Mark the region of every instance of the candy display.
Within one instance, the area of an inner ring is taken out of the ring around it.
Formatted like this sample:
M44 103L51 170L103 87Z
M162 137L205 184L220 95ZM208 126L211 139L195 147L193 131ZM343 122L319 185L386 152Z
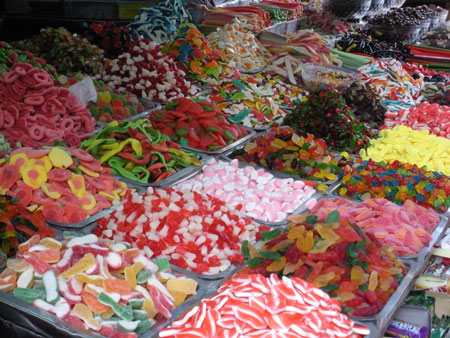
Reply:
M254 77L260 82L256 85L261 88L263 96L269 96L274 99L275 103L279 104L283 108L295 108L298 104L306 99L305 96L309 93L302 88L292 84L287 83L283 81L278 76L262 75L259 74ZM251 83L250 87L254 87Z
M403 63L403 68L412 76L416 78L418 77L423 78L424 82L425 82L424 86L426 86L428 82L439 83L444 83L450 81L450 74L446 72L434 70L422 65L415 63L408 63Z
M390 163L377 163L370 159L365 161L342 179L342 183L337 191L340 196L363 200L371 198L385 198L398 204L403 204L406 200L410 200L418 204L428 208L432 208L441 213L445 212L450 206L450 182L448 177L436 172L428 171L415 165L407 164L402 164L397 160Z
M141 8L138 14L133 21L128 25L145 38L155 42L156 43L165 43L171 41L175 36L179 25L188 22L191 18L189 13L184 8L181 0L164 0L156 2L158 4L153 4L147 8Z
M197 160L193 154L187 153L181 150L180 146L168 140L168 136L160 133L159 131L152 128L150 122L144 118L139 120L124 122L111 122L99 132L94 134L91 138L82 142L81 148L84 149L102 164L107 164L113 174L136 182L145 183L158 182L172 175L180 169L193 165L200 165L200 161Z
M203 167L203 173L196 175L192 180L183 181L174 188L183 191L194 191L203 195L208 194L216 197L225 202L233 208L238 208L238 204L242 206L241 212L249 216L260 220L272 222L278 222L282 221L302 204L306 202L310 203L314 202L314 199L308 201L311 196L315 193L315 190L301 181L295 181L291 178L276 178L271 174L260 169L258 170L251 166L247 166L240 168L237 159L230 162L212 160Z
M140 39L131 44L130 51L122 54L116 59L106 65L104 75L100 76L107 85L117 89L121 92L131 92L142 98L160 102L186 95L193 95L197 93L197 88L185 79L186 73L178 67L172 56L161 54L161 47L146 39Z
M314 135L310 134L304 136L288 127L281 127L279 128L273 128L264 135L256 137L249 142L240 150L233 152L232 156L241 161L256 165L261 165L270 169L276 171L318 182L333 182L342 174L350 170L352 162L347 154L340 155L336 155L328 151L326 142L321 139L314 139ZM319 183L318 190L326 190L327 186Z
M369 129L368 125L356 119L351 113L351 108L347 106L341 95L337 90L328 88L317 89L308 96L306 101L299 104L296 109L285 117L284 124L288 125L295 129L303 130L313 134L317 137L323 138L333 150L356 152L368 144L369 139L374 136L373 132Z
M306 12L306 16L299 22L299 27L302 29L313 29L314 31L318 31L324 34L342 34L346 33L350 30L351 26L350 24L335 17L324 11L309 11L311 12Z
M319 65L311 63L306 63L302 65L302 78L305 85L307 89L313 90L318 88L331 87L336 88L343 90L348 87L351 83L360 78L360 77L357 73L340 67L332 66Z
M450 56L450 52L448 49L435 47L431 47L423 45L422 46L412 45L407 45L408 52L408 56L405 60L409 62L413 62L427 66L427 67L441 71L450 72L450 69L448 61Z
M42 28L39 34L28 39L17 42L14 46L32 53L44 59L55 67L58 72L64 74L73 74L79 72L85 74L94 75L100 73L103 69L103 50L92 44L86 39L76 34L73 34L63 27L54 28L53 27Z
M222 28L219 28L207 36L210 46L221 51L231 60L230 65L237 67L240 71L249 72L257 70L267 65L270 54L256 38L254 34L249 29L250 26L236 19L231 23L226 25Z
M310 212L318 216L319 222L324 221L329 213L334 210L338 211L342 219L348 219L351 223L355 223L367 232L372 234L383 244L392 246L396 255L400 256L418 254L431 239L431 233L439 222L439 217L433 210L425 208L416 204L410 200L406 200L404 204L400 206L385 199L370 199L366 200L362 203L356 204L346 199L340 198L332 199L320 199Z
M370 145L366 150L362 149L360 155L363 160L370 158L378 162L384 161L391 162L397 160L402 163L416 164L420 167L426 167L428 170L441 172L445 175L450 175L450 166L448 163L450 148L450 139L437 136L430 134L428 130L417 131L405 126L397 126L392 129L388 129L380 131L380 138L370 140Z
M141 195L128 191L113 213L98 221L98 226L94 231L100 237L129 242L134 246L147 252L153 258L168 257L172 264L203 274L217 274L229 268L232 263L241 263L243 258L239 251L240 244L245 240L255 244L258 233L268 227L259 225L250 219L242 217L235 209L228 208L225 203L212 196L203 196L195 192L182 192L171 189L157 189L150 187L145 194Z
M168 102L163 109L152 112L149 118L154 128L169 136L171 140L176 142L184 146L188 146L206 151L214 151L223 148L229 144L233 143L249 133L246 129L233 123L228 121L226 116L215 104L205 100L196 100L185 98L180 98L179 100Z
M102 167L99 161L81 149L75 148L49 147L45 149L33 149L29 147L23 147L11 152L9 160L0 167L0 179L1 193L10 195L18 200L19 204L31 211L41 210L46 220L63 223L75 223L83 221L90 216L110 207L112 200L118 200L125 192L124 185L117 181L109 175L110 169Z
M407 126L415 130L428 130L432 134L450 139L450 106L442 106L437 103L430 104L427 100L417 105L404 110L401 110L396 113L390 112L386 114L385 126L390 127L401 125Z
M320 288L330 296L339 300L342 313L363 317L373 316L381 310L406 274L406 266L396 258L390 247L384 246L371 234L363 231L348 219L340 219L338 211L332 211L326 218L324 222L319 222L317 216L305 214L291 216L289 225L286 229L279 228L262 234L264 242L257 250L248 243L243 243L241 250L250 269L249 273L259 273L268 276L272 273L304 279Z
M147 331L161 318L170 318L173 309L183 303L185 299L196 294L198 284L196 280L172 272L166 259L151 260L138 250L130 248L128 243L99 240L94 234L78 237L67 237L62 241L44 238L37 235L19 247L20 257L7 259L7 270L2 272L2 291L11 293L17 298L52 314L66 322L86 330L90 330L105 336L125 336L124 332L135 332L130 337L134 337Z
M369 331L366 327L358 325L342 313L341 307L325 293L312 285L298 278L280 279L274 274L269 279L256 274L239 274L227 281L212 298L204 300L185 314L182 318L172 323L170 327L161 331L159 337L183 337L189 335L196 337L231 337L234 333L243 332L250 337L309 337L322 335L330 337L362 337ZM270 304L266 299L270 299L274 302Z
M270 13L256 6L234 6L232 7L213 9L208 11L202 23L201 27L203 31L216 31L217 28L221 29L226 25L230 25L237 19L248 24L248 29L254 32L258 32L264 28L271 25Z
M45 218L41 211L31 212L25 208L9 195L0 195L0 216L2 227L0 234L1 234L1 242L0 251L9 256L13 256L28 239L39 234L44 237L54 237L54 231L47 226L45 222Z
M106 22L92 23L89 27L89 29L84 32L83 36L87 38L91 43L98 46L104 50L105 56L110 59L113 59L117 57L122 53L128 51L130 44L139 38L138 33L134 30L120 24L109 21L104 21Z
M303 6L298 2L288 2L281 0L282 1L276 0L263 0L259 3L252 3L252 6L258 6L271 13L269 9L273 8L282 10L286 15L286 20L292 20L297 18L301 16L303 11ZM272 20L272 13L271 18Z
M87 137L94 129L95 121L85 106L78 101L77 97L67 89L55 87L52 77L45 70L33 67L28 63L19 62L14 64L13 69L0 75L0 130L13 147L18 141L24 146L45 146L52 145L56 141L63 141L72 146L78 146L81 140Z

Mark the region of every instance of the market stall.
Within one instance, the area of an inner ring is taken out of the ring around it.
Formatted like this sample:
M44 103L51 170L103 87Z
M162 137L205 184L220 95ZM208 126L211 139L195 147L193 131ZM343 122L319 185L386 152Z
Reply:
M23 40L0 43L0 324L10 336L113 337L298 337L303 338L326 337L450 337L450 58L448 9L432 6L402 7L404 1L372 0L350 1L228 1L220 2L161 0L143 8L138 1L114 7L114 17L102 18L77 35L64 27L47 27ZM87 22L98 13L76 1L58 3Z

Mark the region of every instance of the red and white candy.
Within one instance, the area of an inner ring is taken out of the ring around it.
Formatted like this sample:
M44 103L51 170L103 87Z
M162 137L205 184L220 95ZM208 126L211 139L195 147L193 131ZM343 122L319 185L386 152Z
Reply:
M247 215L264 221L277 222L283 220L298 207L312 196L315 192L314 188L308 186L302 181L289 178L282 179L274 177L271 173L267 172L263 169L256 169L250 165L243 168L239 168L239 162L235 159L230 162L220 161L218 162L213 159L203 168L203 172L190 180L184 181L177 185L176 189L183 191L195 191L204 194L208 194L218 198L225 202L231 207L235 208L239 205L243 205L241 211Z

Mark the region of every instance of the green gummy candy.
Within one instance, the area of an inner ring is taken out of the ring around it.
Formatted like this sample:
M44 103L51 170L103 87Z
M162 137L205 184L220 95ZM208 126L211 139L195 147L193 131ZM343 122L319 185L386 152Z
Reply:
M146 332L153 326L153 322L151 321L147 318L147 319L141 321L137 327L135 331L138 335L140 335Z
M78 237L78 236L77 232L73 231L64 231L63 234L63 238L66 239L77 237Z
M15 288L13 291L13 296L22 300L29 303L33 303L36 299L46 300L46 294L45 289L42 285L41 287L37 287L33 289L25 288Z
M148 318L148 315L146 311L142 310L133 310L133 320L144 320Z
M133 308L131 309L141 309L144 302L144 299L142 298L136 299L138 298L134 298L134 299L129 300L128 305L129 305Z
M135 331L140 323L140 321L130 321L122 320L117 322L117 328L124 333L131 332Z
M117 315L124 320L129 321L133 320L133 311L131 307L131 306L122 307L109 296L105 293L101 292L97 298L100 303L110 306Z
M160 258L158 259L154 259L153 262L158 266L159 270L159 271L163 271L167 269L169 269L170 265L169 264L169 260L166 258Z
M137 282L138 284L142 284L146 282L150 278L152 274L150 270L148 269L144 269L139 272L137 276Z
M51 304L55 304L60 298L59 291L59 285L57 280L56 275L54 270L49 270L44 273L42 278L45 289L46 295L46 301Z

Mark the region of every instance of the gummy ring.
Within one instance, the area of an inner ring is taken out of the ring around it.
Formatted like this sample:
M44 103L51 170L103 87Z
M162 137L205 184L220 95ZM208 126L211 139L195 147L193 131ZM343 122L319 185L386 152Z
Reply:
M30 137L35 140L41 140L45 135L45 130L43 126L35 125L33 125L29 130Z
M71 118L67 117L63 119L62 120L60 123L60 128L63 130L68 131L72 131L74 126L74 122Z

